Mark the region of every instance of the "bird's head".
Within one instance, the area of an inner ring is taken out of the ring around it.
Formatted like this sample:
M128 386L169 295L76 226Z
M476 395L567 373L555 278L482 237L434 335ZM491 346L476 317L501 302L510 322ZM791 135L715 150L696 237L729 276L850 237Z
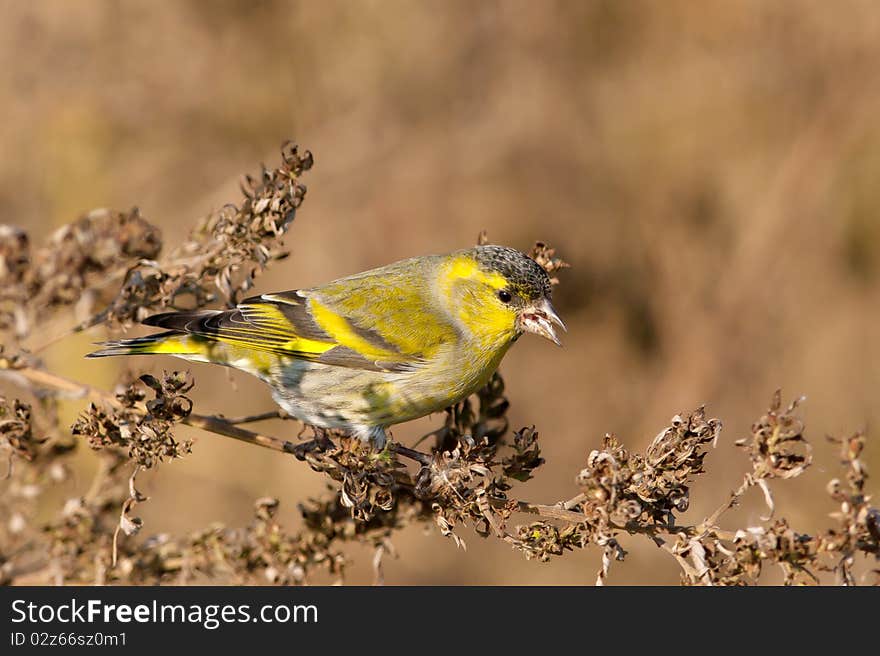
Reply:
M532 259L515 249L494 245L484 245L454 254L448 263L444 278L453 310L467 327L476 334L515 339L524 332L535 333L561 346L554 327L566 328L551 304L551 284L547 272Z

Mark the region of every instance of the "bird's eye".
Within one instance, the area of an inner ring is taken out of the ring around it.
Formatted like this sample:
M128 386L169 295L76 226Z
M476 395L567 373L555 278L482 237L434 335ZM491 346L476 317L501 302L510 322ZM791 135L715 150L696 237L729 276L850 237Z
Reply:
M498 297L503 303L508 303L512 300L512 296L509 292L505 290L498 291Z

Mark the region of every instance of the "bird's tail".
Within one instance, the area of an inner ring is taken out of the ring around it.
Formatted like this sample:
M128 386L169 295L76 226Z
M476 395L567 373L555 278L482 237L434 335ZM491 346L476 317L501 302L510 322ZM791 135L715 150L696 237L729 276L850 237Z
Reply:
M205 339L175 331L167 331L152 335L130 339L116 340L98 343L104 348L88 354L86 357L93 358L112 356L125 355L162 354L185 356L200 356L205 354L206 350Z

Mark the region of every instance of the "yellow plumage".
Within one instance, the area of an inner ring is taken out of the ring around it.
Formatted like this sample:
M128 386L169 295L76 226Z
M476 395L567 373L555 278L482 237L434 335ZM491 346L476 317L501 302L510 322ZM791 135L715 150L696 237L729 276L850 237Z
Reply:
M144 323L167 330L147 337L110 342L89 357L130 354L170 354L189 360L227 365L258 376L272 387L274 399L285 411L307 423L326 428L341 428L381 446L385 440L385 427L447 408L486 383L511 345L525 331L537 333L559 344L552 324L563 326L550 303L550 279L539 265L520 252L501 246L481 246L447 255L417 257L337 280L319 287L259 296L244 300L235 310L168 313L148 318Z

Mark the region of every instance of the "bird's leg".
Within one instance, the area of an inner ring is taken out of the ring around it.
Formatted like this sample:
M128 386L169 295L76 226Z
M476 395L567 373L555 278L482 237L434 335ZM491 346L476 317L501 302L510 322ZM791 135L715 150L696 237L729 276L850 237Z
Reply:
M335 447L335 445L330 438L330 431L326 429L315 427L315 436L314 440L317 444L320 450L324 451Z
M387 440L386 432L384 426L363 426L351 429L350 434L351 436L371 445L378 451L384 450Z
M308 441L295 445L292 450L294 455L300 460L304 460L307 453L316 452L323 452L336 447L330 438L327 430L314 426L310 426L314 434L314 438Z

